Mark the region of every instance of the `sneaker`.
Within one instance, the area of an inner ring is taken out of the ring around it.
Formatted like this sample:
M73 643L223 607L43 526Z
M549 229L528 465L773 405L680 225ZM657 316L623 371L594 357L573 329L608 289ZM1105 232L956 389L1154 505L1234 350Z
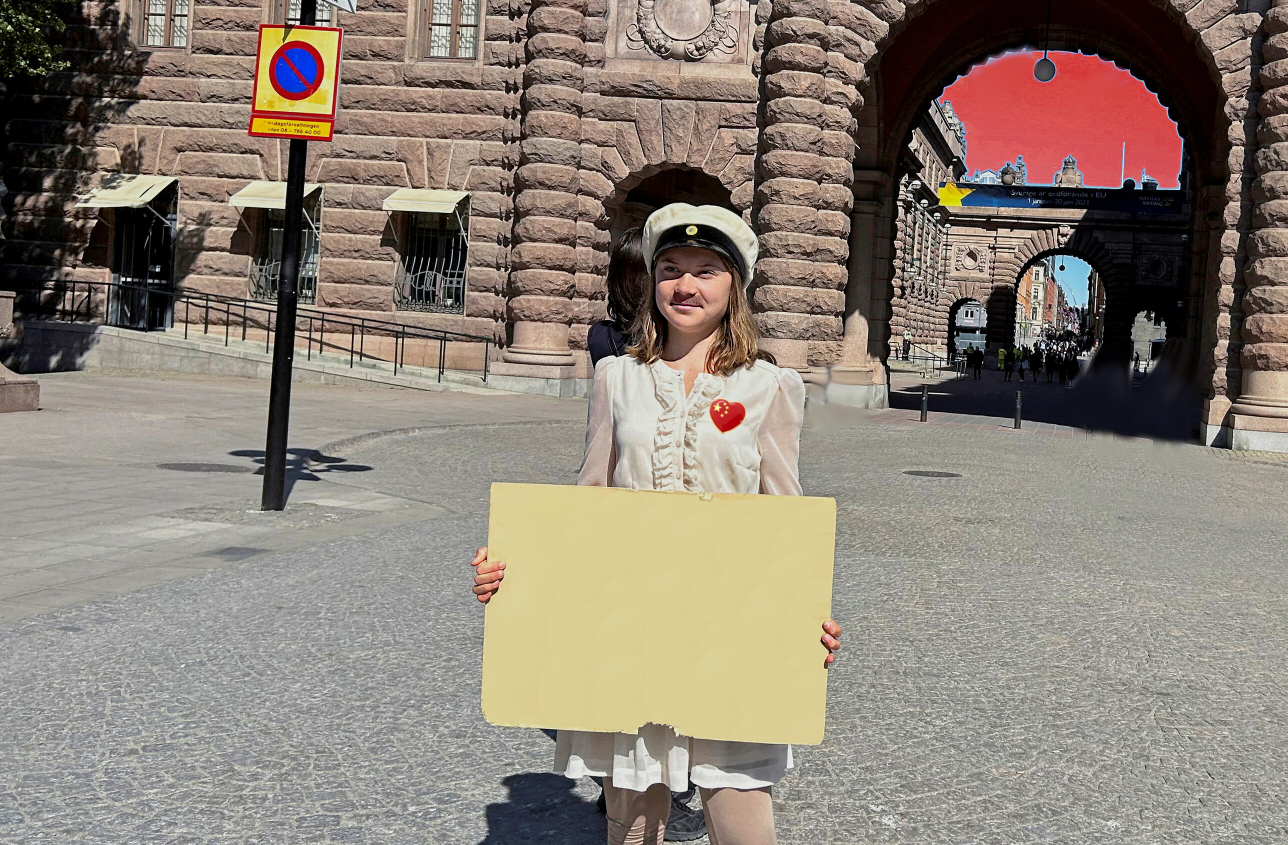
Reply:
M678 842L696 840L706 835L707 831L704 811L700 808L691 807L689 803L694 792L692 787L686 793L671 793L671 808L664 836L665 841Z

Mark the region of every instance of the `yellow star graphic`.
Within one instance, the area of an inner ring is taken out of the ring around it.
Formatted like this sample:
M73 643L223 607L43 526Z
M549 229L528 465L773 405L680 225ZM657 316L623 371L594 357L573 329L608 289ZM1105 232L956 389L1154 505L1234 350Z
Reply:
M940 205L945 206L961 206L964 198L974 191L970 188L959 188L956 183L950 182L939 188L938 194Z

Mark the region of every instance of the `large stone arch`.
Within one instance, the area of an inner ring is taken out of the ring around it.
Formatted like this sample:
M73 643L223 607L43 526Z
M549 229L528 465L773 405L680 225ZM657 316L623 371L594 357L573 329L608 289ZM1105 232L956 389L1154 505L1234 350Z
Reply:
M1228 389L1230 352L1216 300L1230 298L1236 281L1242 242L1248 223L1249 154L1254 138L1255 92L1252 80L1259 58L1253 48L1262 13L1234 14L1228 4L1143 0L1125 3L1054 3L1049 48L1076 49L1106 57L1129 69L1155 90L1186 138L1194 203L1191 267L1195 274L1187 294L1193 312L1203 319L1193 334L1206 333L1212 352L1210 369L1213 388ZM851 268L851 281L869 284L871 292L847 290L839 370L870 371L877 382L888 339L890 265L893 257L895 210L891 189L898 179L897 158L920 110L959 74L984 57L1009 48L1039 45L1045 40L1046 9L1039 4L974 3L936 0L915 6L866 2L829 6L830 33L843 24L837 39L863 67L854 106L855 233L868 230L873 268Z

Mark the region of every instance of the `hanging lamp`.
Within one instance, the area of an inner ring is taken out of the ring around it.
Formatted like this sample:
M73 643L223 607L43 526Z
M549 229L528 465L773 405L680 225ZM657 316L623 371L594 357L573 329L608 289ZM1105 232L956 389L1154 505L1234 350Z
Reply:
M1033 71L1036 80L1043 83L1049 82L1056 76L1056 65L1048 58L1051 11L1051 0L1048 0L1046 31L1044 43L1044 55L1035 65Z

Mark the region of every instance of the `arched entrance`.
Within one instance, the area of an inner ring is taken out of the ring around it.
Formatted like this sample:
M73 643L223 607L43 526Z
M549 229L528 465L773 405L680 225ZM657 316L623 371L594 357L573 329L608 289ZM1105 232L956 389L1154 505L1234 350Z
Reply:
M715 205L737 211L732 201L732 192L716 178L700 170L679 167L657 171L623 192L620 188L615 198L606 204L610 217L610 231L614 243L626 229L643 225L650 213L660 207L673 202L682 202L694 205Z
M954 302L949 311L948 320L948 347L950 359L954 360L970 346L985 350L987 344L988 311L984 304L973 298L962 298Z
M906 191L910 146L929 105L945 86L982 59L1009 50L1039 46L1092 53L1124 66L1156 93L1185 140L1184 214L1167 222L1178 254L1153 263L1182 318L1173 332L1196 351L1218 340L1213 334L1222 307L1213 300L1223 256L1233 265L1238 233L1225 241L1208 231L1207 221L1221 218L1229 200L1247 191L1242 172L1231 173L1231 164L1241 167L1241 158L1233 157L1228 115L1223 109L1228 99L1211 47L1170 3L1052 0L1050 39L1046 42L1046 4L975 3L935 0L915 16L894 15L875 42L875 58L864 63L869 78L857 114L852 260L866 260L857 247L857 233L870 230L874 247L867 267L851 268L850 284L867 285L867 292L847 288L843 368L865 366L849 338L866 338L866 364L874 368L890 354L893 321L898 317L897 287L905 260L896 219ZM1013 309L1013 283L1036 253L1058 250L1081 235L1078 220L1049 220L1050 242L1022 254L1013 244L981 242L979 250L959 256L952 252L960 221L949 215L952 230L943 266L954 269L973 264L972 287L946 285L944 308L966 296L988 304L990 342L995 344L1014 331L1014 315L994 306L1000 288ZM1109 309L1105 340L1124 361L1130 357L1130 316L1125 324ZM1142 281L1143 239L1135 253L1104 274L1130 288ZM1225 380L1215 365L1194 378L1207 387ZM1138 225L1147 215L1123 215ZM1118 291L1120 299L1134 300L1136 295Z

